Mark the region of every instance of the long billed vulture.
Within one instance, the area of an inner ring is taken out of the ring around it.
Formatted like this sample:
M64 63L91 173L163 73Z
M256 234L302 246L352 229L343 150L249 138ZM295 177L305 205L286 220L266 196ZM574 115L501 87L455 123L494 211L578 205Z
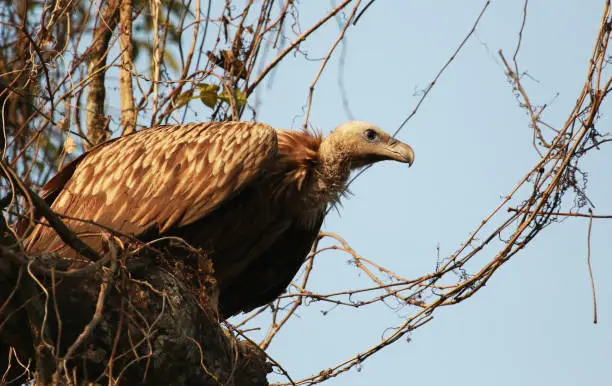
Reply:
M165 236L179 236L194 247L202 249L212 260L219 289L219 311L225 318L269 303L285 290L303 263L321 226L327 207L336 204L345 191L350 170L384 160L392 160L412 164L415 156L411 147L393 138L374 125L363 122L348 122L338 127L326 137L303 131L278 130L262 123L240 122L216 122L156 127L112 140L95 147L61 169L43 188L43 196L55 212L74 218L87 219L127 234L148 240ZM76 252L64 244L52 228L38 224L27 240L26 247L29 253L54 252L67 257L76 257ZM69 228L96 251L102 248L102 229L90 223L65 220Z

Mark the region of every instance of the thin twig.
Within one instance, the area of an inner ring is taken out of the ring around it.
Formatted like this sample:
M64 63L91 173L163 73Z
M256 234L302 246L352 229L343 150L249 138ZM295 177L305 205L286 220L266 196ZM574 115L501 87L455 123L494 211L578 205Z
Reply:
M593 304L593 323L596 324L598 319L597 314L597 306L595 286L592 268L591 261L591 237L592 221L592 217L591 217L588 224L587 239L587 262L590 281L591 285ZM590 208L588 212L592 213Z

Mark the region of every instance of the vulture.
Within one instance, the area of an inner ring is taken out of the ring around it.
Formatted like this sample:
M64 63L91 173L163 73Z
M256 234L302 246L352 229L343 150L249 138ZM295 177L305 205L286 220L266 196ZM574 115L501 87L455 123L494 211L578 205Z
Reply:
M320 133L277 129L263 123L247 122L214 122L154 127L111 140L94 147L63 167L43 188L42 195L54 212L64 215L66 225L89 246L98 251L104 248L102 225L142 240L174 236L205 252L212 262L219 291L218 311L225 318L267 304L283 293L303 263L321 227L327 208L336 204L345 192L350 171L385 159L412 164L414 159L413 149L370 123L352 121L340 125L324 138ZM76 258L79 254L66 245L51 227L38 223L26 241L26 249L30 254L53 252L68 258Z

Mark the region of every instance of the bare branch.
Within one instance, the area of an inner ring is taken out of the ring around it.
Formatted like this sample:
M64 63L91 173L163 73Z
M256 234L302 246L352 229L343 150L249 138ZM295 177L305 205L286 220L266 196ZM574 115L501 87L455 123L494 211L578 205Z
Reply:
M133 12L132 0L122 0L120 7L120 46L121 52L120 83L121 117L122 135L130 134L135 131L137 119L132 82L133 61L132 10Z
M118 0L109 0L106 9L102 13L97 27L94 34L93 43L88 52L88 70L91 78L88 87L86 108L87 136L89 142L95 145L108 139L107 121L104 109L104 105L106 93L105 85L106 61L110 40L118 21Z

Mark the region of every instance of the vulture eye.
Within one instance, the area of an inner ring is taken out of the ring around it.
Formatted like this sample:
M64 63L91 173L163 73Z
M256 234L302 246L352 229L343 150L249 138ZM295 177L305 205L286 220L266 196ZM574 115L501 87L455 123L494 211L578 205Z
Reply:
M367 129L364 133L365 139L371 142L376 140L378 137L378 135L376 131L372 129Z

